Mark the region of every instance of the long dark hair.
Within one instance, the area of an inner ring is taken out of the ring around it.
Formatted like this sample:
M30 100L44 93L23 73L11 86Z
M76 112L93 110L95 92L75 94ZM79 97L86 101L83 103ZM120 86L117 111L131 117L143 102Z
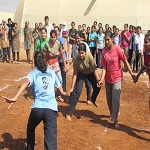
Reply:
M47 68L44 57L43 53L41 51L37 51L34 56L34 65L43 73L45 73L47 69Z

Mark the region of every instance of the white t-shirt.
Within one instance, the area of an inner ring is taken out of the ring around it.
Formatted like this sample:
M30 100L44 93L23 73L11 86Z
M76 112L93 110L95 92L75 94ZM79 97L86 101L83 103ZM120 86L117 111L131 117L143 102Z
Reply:
M47 37L51 38L50 37L50 33L52 29L53 31L53 27L52 24L50 24L42 26L45 27L47 30Z

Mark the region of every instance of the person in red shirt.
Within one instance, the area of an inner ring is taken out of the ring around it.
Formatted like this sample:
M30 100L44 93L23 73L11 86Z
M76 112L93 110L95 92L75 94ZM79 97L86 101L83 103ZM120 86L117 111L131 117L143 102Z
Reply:
M114 44L113 40L113 36L112 32L108 31L105 34L105 46L102 51L102 58L101 63L103 67L102 72L101 81L100 85L102 85L105 79L106 92L106 96L109 109L111 116L111 121L113 122L116 129L119 128L118 119L118 115L120 104L120 98L123 75L123 71L122 70L120 61L122 61L128 70L132 77L133 75L130 66L125 55L123 51L118 45Z
M144 64L139 72L134 78L134 82L137 82L139 77L143 72L146 68L149 78L150 81L150 33L147 33L144 40L144 54L143 52L144 56Z

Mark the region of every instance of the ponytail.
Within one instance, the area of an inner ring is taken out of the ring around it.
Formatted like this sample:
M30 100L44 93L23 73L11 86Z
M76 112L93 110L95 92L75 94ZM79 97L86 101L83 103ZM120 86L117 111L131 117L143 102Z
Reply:
M43 73L45 73L47 69L46 63L45 62L43 53L39 51L37 51L34 56L34 65Z

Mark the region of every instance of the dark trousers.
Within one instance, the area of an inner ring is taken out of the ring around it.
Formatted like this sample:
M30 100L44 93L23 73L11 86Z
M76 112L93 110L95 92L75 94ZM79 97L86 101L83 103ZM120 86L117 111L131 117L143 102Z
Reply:
M63 69L64 69L64 63L63 62L59 62L60 70L61 68L62 81L62 87L65 92L66 90L66 74Z
M137 51L136 49L135 54L135 67L133 69L137 68L136 69L136 71L139 71L141 68L142 61L141 54L138 49Z
M87 78L85 78L85 84L87 97L87 101L91 100L91 84Z
M128 61L130 65L131 68L133 68L134 59L133 50L134 49L129 49L128 54L129 58L128 56Z
M21 60L19 58L19 52L13 52L13 61L16 61L16 53L17 55L17 61Z
M26 50L26 52L27 62L30 62L30 50Z
M7 61L8 60L9 62L10 58L10 49L8 48L3 48L3 61Z
M93 72L87 75L81 74L83 73L78 72L76 81L74 89L70 96L70 105L68 111L68 113L67 114L71 116L74 112L76 106L82 91L83 83L83 82L85 79L86 78L88 79L92 86L93 90L92 97L91 95L91 100L94 104L96 101L96 99L99 93L100 89L101 88L97 87L97 82L95 76Z
M28 122L27 127L27 150L34 150L35 136L35 129L38 124L42 121L43 121L44 125L44 150L57 150L57 112L50 109L37 108L33 108L31 111Z
M93 57L95 56L96 47L90 47L90 51Z
M101 66L101 59L102 49L98 49L98 53L96 53L96 63L98 68L102 67Z

